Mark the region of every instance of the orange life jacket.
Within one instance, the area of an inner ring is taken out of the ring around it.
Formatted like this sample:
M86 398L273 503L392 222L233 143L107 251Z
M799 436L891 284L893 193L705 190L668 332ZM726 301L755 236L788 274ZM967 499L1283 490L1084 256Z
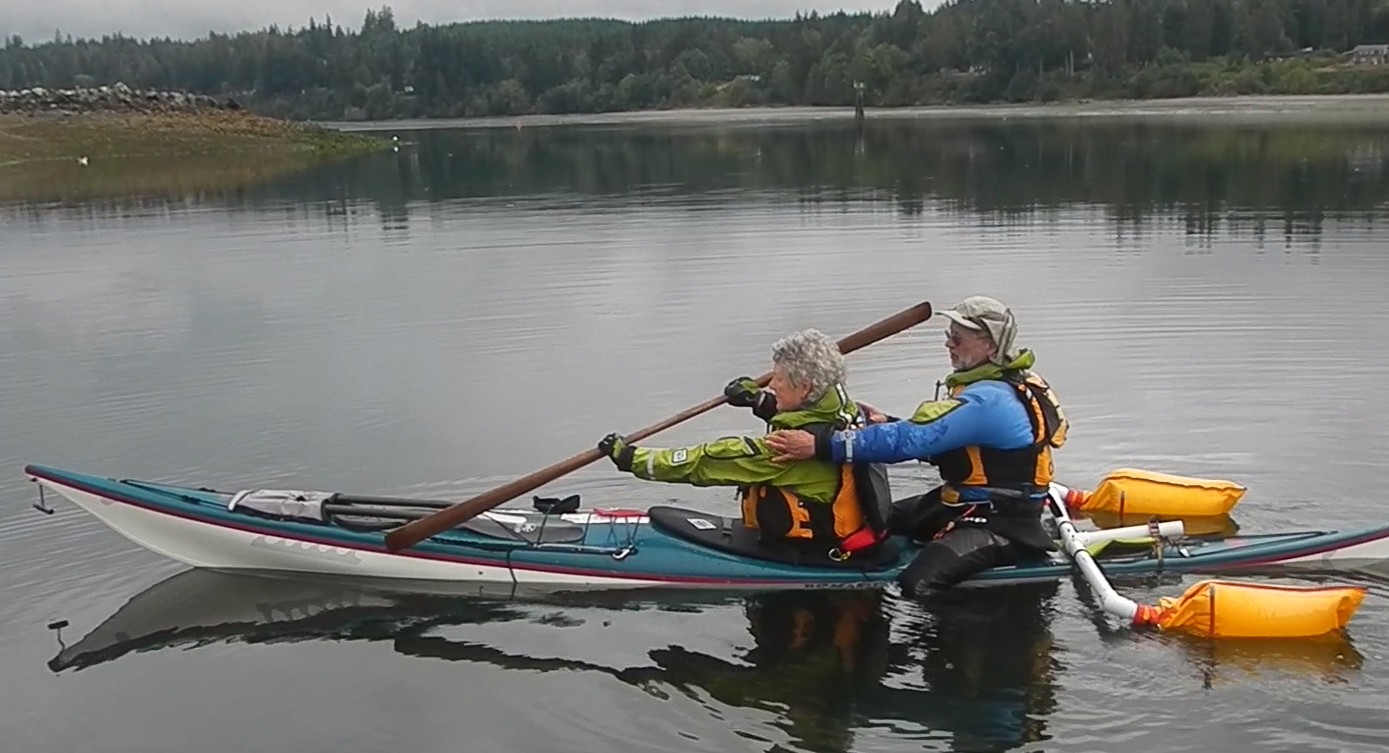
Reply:
M986 488L996 503L1005 503L1009 500L1045 490L1054 477L1052 450L1064 446L1068 425L1055 394L1042 377L1032 373L1022 376L1017 372L1004 372L1003 381L1014 387L1014 393L1025 407L1031 424L1033 443L1021 448L1007 450L977 446L970 446L941 453L932 458L946 486L942 491L942 502L950 503L958 502L960 490L967 487ZM951 395L956 395L969 385L961 384L952 388Z
M742 520L746 527L762 531L765 537L805 542L823 542L830 544L831 557L846 557L854 552L870 548L887 537L887 516L890 504L885 470L880 466L846 464L841 466L840 484L831 503L802 498L792 490L766 485L755 485L746 489L742 498Z

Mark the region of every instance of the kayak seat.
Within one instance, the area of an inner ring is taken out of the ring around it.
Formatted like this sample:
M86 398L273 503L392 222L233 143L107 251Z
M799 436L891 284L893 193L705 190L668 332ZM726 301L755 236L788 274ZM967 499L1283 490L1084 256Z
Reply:
M654 506L648 510L649 521L653 528L673 537L714 550L748 558L798 566L823 568L829 570L870 570L891 567L897 563L899 552L896 543L889 539L870 551L857 553L847 561L837 562L829 558L824 544L809 545L788 541L761 542L759 531L744 527L740 518L729 518L689 509L669 506Z

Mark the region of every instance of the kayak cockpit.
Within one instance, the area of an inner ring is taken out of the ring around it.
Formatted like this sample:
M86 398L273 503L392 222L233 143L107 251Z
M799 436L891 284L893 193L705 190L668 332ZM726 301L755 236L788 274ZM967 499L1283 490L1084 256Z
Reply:
M808 546L789 541L762 541L758 531L744 526L741 519L724 517L694 510L668 506L654 506L648 512L651 526L658 531L701 547L746 558L805 567L858 570L887 568L897 564L900 554L896 543L890 538L871 550L840 560L829 558L827 545Z

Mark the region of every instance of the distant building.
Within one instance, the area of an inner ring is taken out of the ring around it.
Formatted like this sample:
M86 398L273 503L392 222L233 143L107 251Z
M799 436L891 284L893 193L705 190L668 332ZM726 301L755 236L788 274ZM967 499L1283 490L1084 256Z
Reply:
M1267 53L1265 56L1270 59L1286 59L1301 58L1313 56L1316 52L1312 46L1308 46L1300 49L1281 52Z
M1382 65L1389 61L1389 44L1373 44L1371 45L1358 45L1350 51L1351 61L1356 64L1375 65Z

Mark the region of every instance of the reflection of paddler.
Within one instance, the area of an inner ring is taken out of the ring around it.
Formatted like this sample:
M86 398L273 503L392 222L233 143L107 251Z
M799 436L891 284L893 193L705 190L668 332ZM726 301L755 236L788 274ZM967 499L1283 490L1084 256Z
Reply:
M754 644L743 657L725 658L694 652L675 645L648 652L655 665L616 669L578 660L532 657L504 652L494 647L427 634L428 625L413 626L397 635L394 649L401 654L459 661L479 661L510 668L535 671L580 670L605 674L637 687L660 683L733 706L776 711L783 721L779 725L798 745L814 750L849 751L858 696L875 693L886 668L889 623L881 611L882 591L878 589L856 590L792 590L749 596L745 608Z
M849 675L862 665L859 654L866 638L880 649L889 625L881 614L882 591L873 589L818 592L787 591L767 594L750 600L746 610L750 623L750 631L758 644L748 653L748 660L761 667L775 667L787 662L799 662L812 653L833 660L839 674Z
M891 667L912 688L902 690L880 687L861 702L878 717L894 716L952 734L957 749L1010 749L1043 739L1045 717L1055 709L1055 685L1050 603L1059 588L1056 581L985 589L971 589L942 593L926 604L903 602L901 617L893 617L908 633L917 636L909 645L892 647Z
M725 704L758 709L775 708L782 717L784 731L803 746L816 750L847 751L851 746L857 696L876 687L884 671L890 624L881 611L881 589L825 591L801 590L766 593L749 598L746 610L755 644L743 658L750 666L674 646L649 652L652 659L665 671L664 680L679 687L696 688Z
M1014 745L1041 740L1042 717L1054 710L1053 639L1050 629L1051 610L1046 602L1059 590L1055 582L990 591L985 589L953 605L943 604L939 610L934 650L926 654L926 673L933 687L940 687L989 718L976 725L968 725L955 729L957 741L1001 738Z

